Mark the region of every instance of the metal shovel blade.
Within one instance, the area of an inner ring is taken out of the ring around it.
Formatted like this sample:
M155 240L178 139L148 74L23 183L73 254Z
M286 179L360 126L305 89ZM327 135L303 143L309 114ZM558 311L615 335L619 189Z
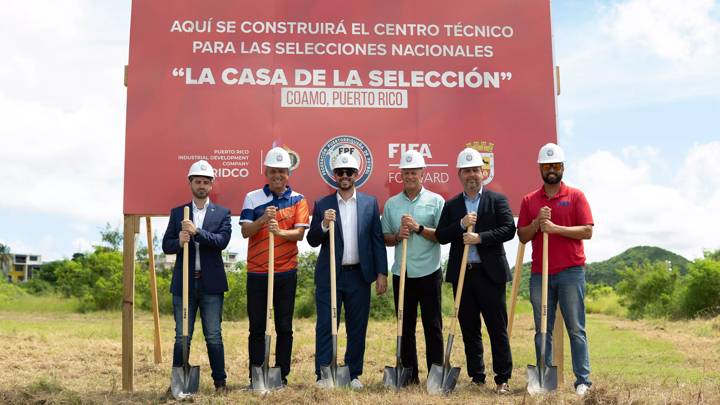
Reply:
M451 332L448 336L448 340L444 356L444 365L432 364L428 375L427 386L428 393L436 395L446 394L454 390L460 373L460 367L451 367L449 358L450 359L454 337L454 336Z
M269 367L269 357L271 341L271 337L267 335L265 337L265 355L263 364L258 366L253 365L251 368L252 388L253 391L264 393L265 392L282 387L282 378L281 369L278 367Z
M189 398L193 394L197 393L199 389L199 366L193 366L185 367L181 366L179 367L173 367L171 374L171 393L176 400L181 400Z
M350 377L349 366L337 366L337 335L332 335L332 359L330 364L325 366L320 367L322 386L326 388L345 388L349 387L351 378Z
M460 367L445 367L442 365L432 364L428 377L427 384L427 392L434 395L447 394L455 389L460 373Z
M413 368L409 367L407 368L402 366L402 365L399 361L396 367L386 366L384 370L383 379L383 383L385 387L396 389L396 390L407 386L412 376Z
M349 387L351 378L350 377L350 372L348 366L327 365L329 366L321 366L320 370L321 376L321 381L323 381L323 387L328 388L345 388Z
M412 367L404 367L401 360L402 346L402 337L398 335L396 343L396 367L385 366L383 377L383 383L385 387L392 388L397 390L408 385L409 382L412 377L413 369Z
M527 389L530 394L541 394L553 391L557 389L558 380L557 377L557 367L553 366L537 367L530 365L528 367L528 387Z

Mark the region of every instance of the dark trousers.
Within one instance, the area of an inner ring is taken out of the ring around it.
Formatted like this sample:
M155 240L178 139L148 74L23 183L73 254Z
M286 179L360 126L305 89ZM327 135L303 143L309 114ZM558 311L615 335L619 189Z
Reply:
M421 315L426 345L426 360L428 373L432 363L443 364L443 347L441 301L441 291L442 277L441 270L437 271L426 276L415 278L406 278L404 296L404 313L402 329L403 333L402 339L401 358L404 366L413 368L411 383L419 384L419 375L415 333L417 318L417 308L420 304ZM393 275L393 288L396 313L398 308L399 286L399 276Z
M485 381L485 367L483 359L483 350L480 313L485 321L490 340L495 378L495 383L500 384L506 382L511 378L512 368L512 358L507 330L506 289L505 283L496 283L487 276L481 264L474 264L466 271L465 280L458 316L463 338L467 363L468 375L476 380ZM453 286L454 295L458 293L456 282Z
M224 382L227 377L224 361L224 350L221 327L224 298L224 294L206 294L202 279L198 279L195 284L195 288L189 291L188 326L188 357L190 349L190 345L194 330L195 321L198 310L200 311L202 328L206 343L212 378L217 383ZM182 295L173 295L173 308L176 325L175 332L175 339L173 351L173 367L179 367L183 365L182 328Z
M356 378L362 374L366 336L370 306L370 285L365 280L359 266L352 270L339 270L337 276L337 310L340 315L343 304L345 308L345 326L347 337L347 345L344 358L344 362L349 368L351 378ZM330 364L332 357L331 302L330 285L321 287L316 287L315 294L317 314L315 370L316 376L320 378L320 367ZM339 325L339 319L338 315L337 321Z
M289 273L275 273L273 299L274 313L273 317L276 335L275 344L275 367L280 367L283 380L289 375L290 369L293 335L292 323L297 282L297 274L295 270ZM260 366L264 361L264 345L266 322L267 298L267 274L258 274L248 273L247 282L247 307L249 322L249 338L248 345L250 365Z

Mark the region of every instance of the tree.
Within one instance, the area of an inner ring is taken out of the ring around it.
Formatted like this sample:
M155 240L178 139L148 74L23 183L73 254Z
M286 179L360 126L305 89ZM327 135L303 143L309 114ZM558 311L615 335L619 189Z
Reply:
M8 273L12 267L13 263L13 259L12 255L10 251L10 247L4 244L0 243L0 273L1 271L6 278Z
M683 315L687 317L706 316L713 316L720 313L720 261L708 258L696 260L691 266L688 274L683 281L683 290L680 304L681 306Z
M645 262L639 266L627 268L620 272L621 280L616 287L621 297L621 303L627 306L630 317L635 319L645 317L665 317L670 315L673 310L674 296L678 272L669 270L668 265L662 262L649 263Z
M108 223L106 223L105 228L100 230L101 240L104 244L107 244L110 249L114 251L119 251L121 246L123 242L123 234L118 228L114 228Z

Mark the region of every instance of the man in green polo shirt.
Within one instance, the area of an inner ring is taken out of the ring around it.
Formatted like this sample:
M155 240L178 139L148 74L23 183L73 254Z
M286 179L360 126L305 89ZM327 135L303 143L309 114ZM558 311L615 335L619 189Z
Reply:
M404 300L404 314L401 358L404 366L414 368L409 384L419 384L419 377L415 333L418 303L420 307L426 345L427 372L433 363L443 364L443 346L441 304L441 295L442 273L440 267L440 248L435 235L435 231L445 202L441 196L422 187L425 165L423 156L418 151L410 150L402 154L400 166L403 183L403 191L389 199L385 204L381 221L385 244L389 246L396 246L394 263L392 268L394 297L396 312L398 307L399 279L402 250L399 245L403 239L408 239L407 256L407 267Z

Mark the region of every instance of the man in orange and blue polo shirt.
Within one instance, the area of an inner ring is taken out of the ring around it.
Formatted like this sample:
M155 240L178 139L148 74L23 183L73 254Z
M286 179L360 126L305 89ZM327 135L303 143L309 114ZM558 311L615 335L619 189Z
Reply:
M297 281L297 242L303 239L305 231L309 226L309 212L307 202L303 195L292 190L288 185L291 163L289 154L283 148L275 147L267 153L265 161L265 174L268 182L263 188L255 190L247 194L240 218L241 230L244 238L249 238L247 265L247 306L250 333L248 342L250 365L260 366L264 360L264 339L266 324L267 286L269 233L275 234L274 261L274 309L275 329L277 334L276 347L276 366L281 368L283 385L286 385L290 367L293 337L292 320L293 316Z
M530 293L535 323L535 336L536 356L540 354L541 287L542 269L542 233L548 233L548 303L546 354L546 365L552 365L552 332L558 303L569 335L573 370L576 377L574 385L577 395L583 396L592 384L589 379L590 369L588 345L585 327L585 258L583 240L591 238L594 224L590 207L582 191L565 185L562 181L565 158L563 150L557 144L549 143L540 148L538 163L544 184L539 189L528 194L522 200L517 228L521 243L532 241L532 271L530 283Z

